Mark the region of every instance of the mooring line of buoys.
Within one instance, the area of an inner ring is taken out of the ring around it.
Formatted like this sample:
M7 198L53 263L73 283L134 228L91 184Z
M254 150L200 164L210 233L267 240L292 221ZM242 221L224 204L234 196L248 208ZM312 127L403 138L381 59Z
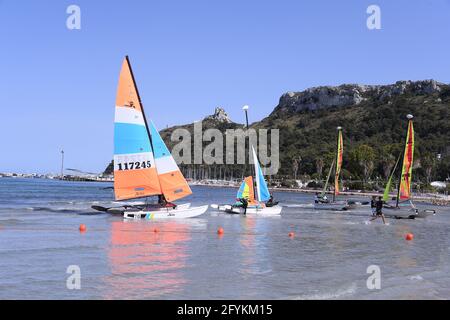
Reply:
M157 227L153 227L145 230L127 230L125 229L116 231L124 232L137 233L135 232L144 233L150 233L155 234L162 233L172 233L195 234L211 234L211 231L195 231L171 230L167 230L161 229ZM73 227L61 228L62 227L54 228L35 228L12 227L7 230L26 231L41 231L45 232L50 231L69 231L73 230ZM232 232L228 235L247 236L263 236L267 235L266 233L246 232ZM78 231L82 234L87 233L87 228L86 224L81 223L78 227ZM223 236L225 233L224 228L220 225L216 230L216 235ZM94 228L90 231L99 232L106 232L110 230L106 228ZM295 238L296 234L292 231L289 231L287 235L290 239ZM0 230L5 230L5 228L0 225ZM282 234L278 234L279 236L284 235ZM272 233L272 235L278 235L273 233Z

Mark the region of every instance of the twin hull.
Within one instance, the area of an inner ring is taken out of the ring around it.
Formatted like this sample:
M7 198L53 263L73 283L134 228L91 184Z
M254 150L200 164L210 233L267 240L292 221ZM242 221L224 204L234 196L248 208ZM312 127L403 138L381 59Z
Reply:
M425 218L436 213L435 210L427 209L420 209L409 207L400 207L394 208L384 207L382 211L383 213L386 217L395 218L407 218L411 219L418 218Z
M189 204L177 206L174 210L174 208L162 208L151 210L132 210L124 211L123 215L125 219L144 219L148 220L159 219L169 219L190 218L198 216L206 212L208 208L208 205L196 207L190 207Z
M282 210L282 207L278 205L271 207L258 208L260 207L248 207L246 211L246 214L255 215L280 215ZM244 212L244 208L240 207L236 207L229 205L219 205L217 209L224 212L234 214L243 214Z

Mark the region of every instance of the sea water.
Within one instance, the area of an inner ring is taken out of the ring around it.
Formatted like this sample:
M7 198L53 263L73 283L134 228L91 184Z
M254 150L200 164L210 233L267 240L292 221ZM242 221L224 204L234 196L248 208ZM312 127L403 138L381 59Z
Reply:
M38 179L0 178L0 299L450 299L450 208L434 207L439 213L426 219L406 220L389 219L386 226L379 220L368 223L371 208L363 208L346 213L314 211L312 204L313 195L289 192L274 192L275 199L285 206L280 217L260 217L220 214L210 209L201 217L177 221L124 221L121 217L93 211L90 205L115 206L110 183L73 182ZM233 203L237 189L193 186L194 194L179 203L189 202L193 205ZM379 290L369 285L371 265L379 267ZM79 288L68 285L74 266L79 269ZM405 241L405 233L414 233L414 241ZM88 230L81 234L78 229L80 224L85 224ZM219 227L224 229L224 235L216 234Z

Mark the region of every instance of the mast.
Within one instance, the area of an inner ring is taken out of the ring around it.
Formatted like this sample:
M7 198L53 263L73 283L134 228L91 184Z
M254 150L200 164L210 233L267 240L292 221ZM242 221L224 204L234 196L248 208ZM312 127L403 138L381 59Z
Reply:
M336 159L333 159L332 163L330 167L330 169L328 173L326 183L325 183L321 196L322 194L322 197L326 194L328 186L329 180L331 176L332 171L333 172Z
M250 166L250 175L255 177L255 179L252 179L253 187L254 198L257 199L256 188L257 190L256 179L256 171L253 170L252 166ZM248 117L248 111L249 107L248 105L244 105L242 109L244 110L246 119L246 134L248 135L249 124ZM249 142L248 155L249 155L248 159L250 159L250 148L254 146L250 145L250 137L248 138ZM247 167L247 162L246 164L246 169ZM256 161L256 159L253 160Z
M335 171L335 186L333 194L333 202L334 202L339 192L338 187L339 189L339 180L338 182L340 172L341 170L342 160L341 156L342 149L341 151L342 127L340 126L337 127L338 132L337 139L337 146L336 155L335 162L336 160Z
M144 106L143 106L138 87L137 86L134 75L131 65L128 55L126 55L125 58L127 62L129 68L133 83L134 87L135 88L138 100L141 107L143 118L148 136L149 139L152 152L154 154L153 142L152 141L151 134L148 125L145 113ZM158 178L158 183L160 187L160 191L161 189L162 191L160 182ZM156 166L156 161L155 163L155 168Z
M61 150L61 158L62 156L61 163L61 180L64 180L64 150Z

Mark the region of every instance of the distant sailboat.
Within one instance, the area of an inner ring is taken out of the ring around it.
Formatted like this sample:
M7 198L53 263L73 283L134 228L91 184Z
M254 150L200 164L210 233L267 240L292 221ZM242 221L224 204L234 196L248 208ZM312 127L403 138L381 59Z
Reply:
M399 218L423 218L435 214L435 210L429 209L417 209L412 201L411 185L412 187L412 174L414 155L414 148L415 138L413 120L413 115L407 115L408 121L408 126L405 147L403 157L402 171L397 191L396 203L391 205L387 204L383 207L383 212L385 216ZM386 202L389 200L389 193L396 168L400 158L399 159L393 169L385 189L383 197L383 201Z
M236 197L238 199L246 199L248 203L246 211L239 203L232 205L211 205L212 208L225 212L235 214L240 214L245 212L247 214L270 215L280 215L283 208L276 203L270 203L271 196L266 182L255 151L252 145L252 153L254 165L255 179L256 184L253 181L253 176L246 177L238 190Z
M175 206L171 202L185 197L193 193L190 188L172 156L153 123L147 122L139 94L128 57L123 60L122 69L120 75L116 101L114 135L114 187L115 199L120 201L129 200L153 196L159 196L159 204L135 204L125 205L120 208L110 208L110 212L123 214L125 218L145 218L149 219L168 218L185 218L197 216L205 212L209 206L192 207L188 204Z
M345 210L349 208L348 202L344 200L336 200L336 197L339 195L340 191L339 179L343 161L343 144L342 127L337 127L338 133L336 155L335 159L333 161L329 171L325 185L323 189L320 197L315 201L314 206L315 210ZM329 201L326 197L326 193L331 175L334 169L334 184L333 199Z

